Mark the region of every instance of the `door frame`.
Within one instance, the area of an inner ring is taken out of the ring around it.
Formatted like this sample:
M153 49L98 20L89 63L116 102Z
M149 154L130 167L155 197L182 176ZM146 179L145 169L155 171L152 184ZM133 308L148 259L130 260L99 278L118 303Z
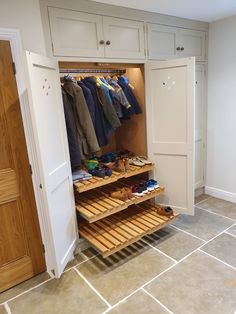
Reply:
M41 233L42 240L45 250L45 258L47 271L52 277L53 275L51 271L53 268L50 252L52 252L51 243L46 239L49 239L49 235L48 222L45 214L43 205L41 192L39 188L40 182L39 183L40 174L37 157L33 134L32 120L30 114L29 106L28 93L29 86L26 78L27 78L25 71L26 67L26 62L22 46L21 41L20 31L16 29L0 28L0 40L6 40L10 42L12 57L14 61L16 70L16 74L15 74L20 107L23 122L23 126L26 140L27 150L28 156L32 170L32 177L33 187L39 221L39 225Z

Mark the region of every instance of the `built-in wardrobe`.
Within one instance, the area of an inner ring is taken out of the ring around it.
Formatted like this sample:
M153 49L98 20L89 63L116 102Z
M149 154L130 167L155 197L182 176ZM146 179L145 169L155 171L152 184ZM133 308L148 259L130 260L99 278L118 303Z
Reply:
M40 216L44 226L44 232L47 236L46 251L50 252L47 258L48 269L53 271L58 278L73 254L79 238L84 238L102 254L104 258L149 234L163 227L175 218L178 212L189 214L194 214L194 99L195 83L195 58L188 58L170 61L164 61L141 63L83 62L59 61L26 52L29 77L29 84L30 114L32 122L36 150L39 181L38 187L40 195ZM127 75L134 88L134 92L142 108L142 113L122 123L121 127L111 134L109 146L104 148L102 152L128 150L133 152L137 155L145 155L151 160L153 164L140 169L133 167L124 174L114 173L111 177L99 180L94 177L90 182L73 184L61 92L60 77L66 72L76 73L76 69L80 71L93 70L106 74L106 69L115 72L121 70ZM131 184L137 180L138 176L153 177L157 179L160 184L160 188L142 197L131 199L125 202L117 201L109 197L109 192L112 187ZM175 213L169 218L156 214L155 202L165 205L170 205Z

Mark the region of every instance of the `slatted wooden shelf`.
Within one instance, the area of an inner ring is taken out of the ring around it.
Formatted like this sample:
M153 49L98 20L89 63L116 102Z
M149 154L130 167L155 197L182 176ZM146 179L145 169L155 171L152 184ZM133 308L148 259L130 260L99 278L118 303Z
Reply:
M105 187L101 187L98 191L98 189L86 192L82 194L76 195L76 208L82 217L83 216L90 223L94 222L108 216L123 210L132 205L140 203L155 197L164 191L164 188L159 188L147 193L142 196L134 196L126 201L124 201L111 197L110 194L112 192L117 188L125 187L123 183L121 183L114 186L113 184Z
M140 205L132 205L128 210L120 212L91 224L86 221L79 223L79 233L86 239L101 253L103 257L107 257L139 240L144 236L152 233L164 227L174 220L178 216L175 214L168 218L157 214L156 211L157 206L148 201L143 203Z
M148 165L141 167L134 166L132 165L129 170L128 169L125 173L121 173L114 171L113 172L111 177L100 178L98 177L92 177L92 179L84 181L81 181L74 183L75 189L80 193L105 185L115 182L120 179L125 178L127 178L133 176L150 171L154 169L154 165Z

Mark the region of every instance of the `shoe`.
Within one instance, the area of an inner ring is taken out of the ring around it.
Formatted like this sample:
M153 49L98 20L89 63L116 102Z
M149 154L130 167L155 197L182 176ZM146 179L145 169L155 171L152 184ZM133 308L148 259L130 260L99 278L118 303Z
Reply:
M144 182L139 184L139 188L141 188L142 189L144 194L148 193L149 192L147 186L147 182Z
M97 167L93 169L88 171L92 176L101 177L99 178L104 178L106 175L106 170L101 167Z
M138 160L146 165L150 165L153 163L149 161L148 161L146 157L144 156L140 156L136 157Z
M125 163L124 159L117 159L116 161L113 169L118 172L123 173L126 171L125 164Z
M143 188L139 187L138 185L134 185L133 187L132 185L132 195L137 196L143 196L144 195L144 191Z
M84 162L88 170L92 170L96 167L98 166L98 161L94 159L87 159L89 160L84 160Z
M173 211L171 207L167 206L168 207L158 207L156 210L156 212L160 215L166 216L167 217L171 217L169 216L173 215Z
M104 163L115 162L117 158L117 154L112 152L104 154L99 158L99 162L100 161Z
M132 198L132 193L131 189L127 188L122 188L122 189L111 193L110 196L113 198L120 199L118 200L127 201L131 196Z
M147 181L147 188L150 192L151 191L155 189L160 187L159 183L155 180L153 179L151 179Z
M106 177L107 176L111 176L112 174L112 169L109 167L105 165L103 165L102 168L105 172Z
M145 164L138 159L137 157L134 157L129 159L129 164L134 165L139 167L143 167Z
M125 169L126 171L130 169L129 159L128 158L124 158L124 163Z

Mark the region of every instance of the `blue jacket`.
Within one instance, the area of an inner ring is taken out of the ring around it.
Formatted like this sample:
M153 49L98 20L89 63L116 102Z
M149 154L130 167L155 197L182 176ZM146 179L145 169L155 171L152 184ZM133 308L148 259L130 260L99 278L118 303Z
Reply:
M80 87L81 87L86 101L90 114L94 127L95 125L95 105L94 100L92 94L90 90L82 81L79 81L77 82Z

